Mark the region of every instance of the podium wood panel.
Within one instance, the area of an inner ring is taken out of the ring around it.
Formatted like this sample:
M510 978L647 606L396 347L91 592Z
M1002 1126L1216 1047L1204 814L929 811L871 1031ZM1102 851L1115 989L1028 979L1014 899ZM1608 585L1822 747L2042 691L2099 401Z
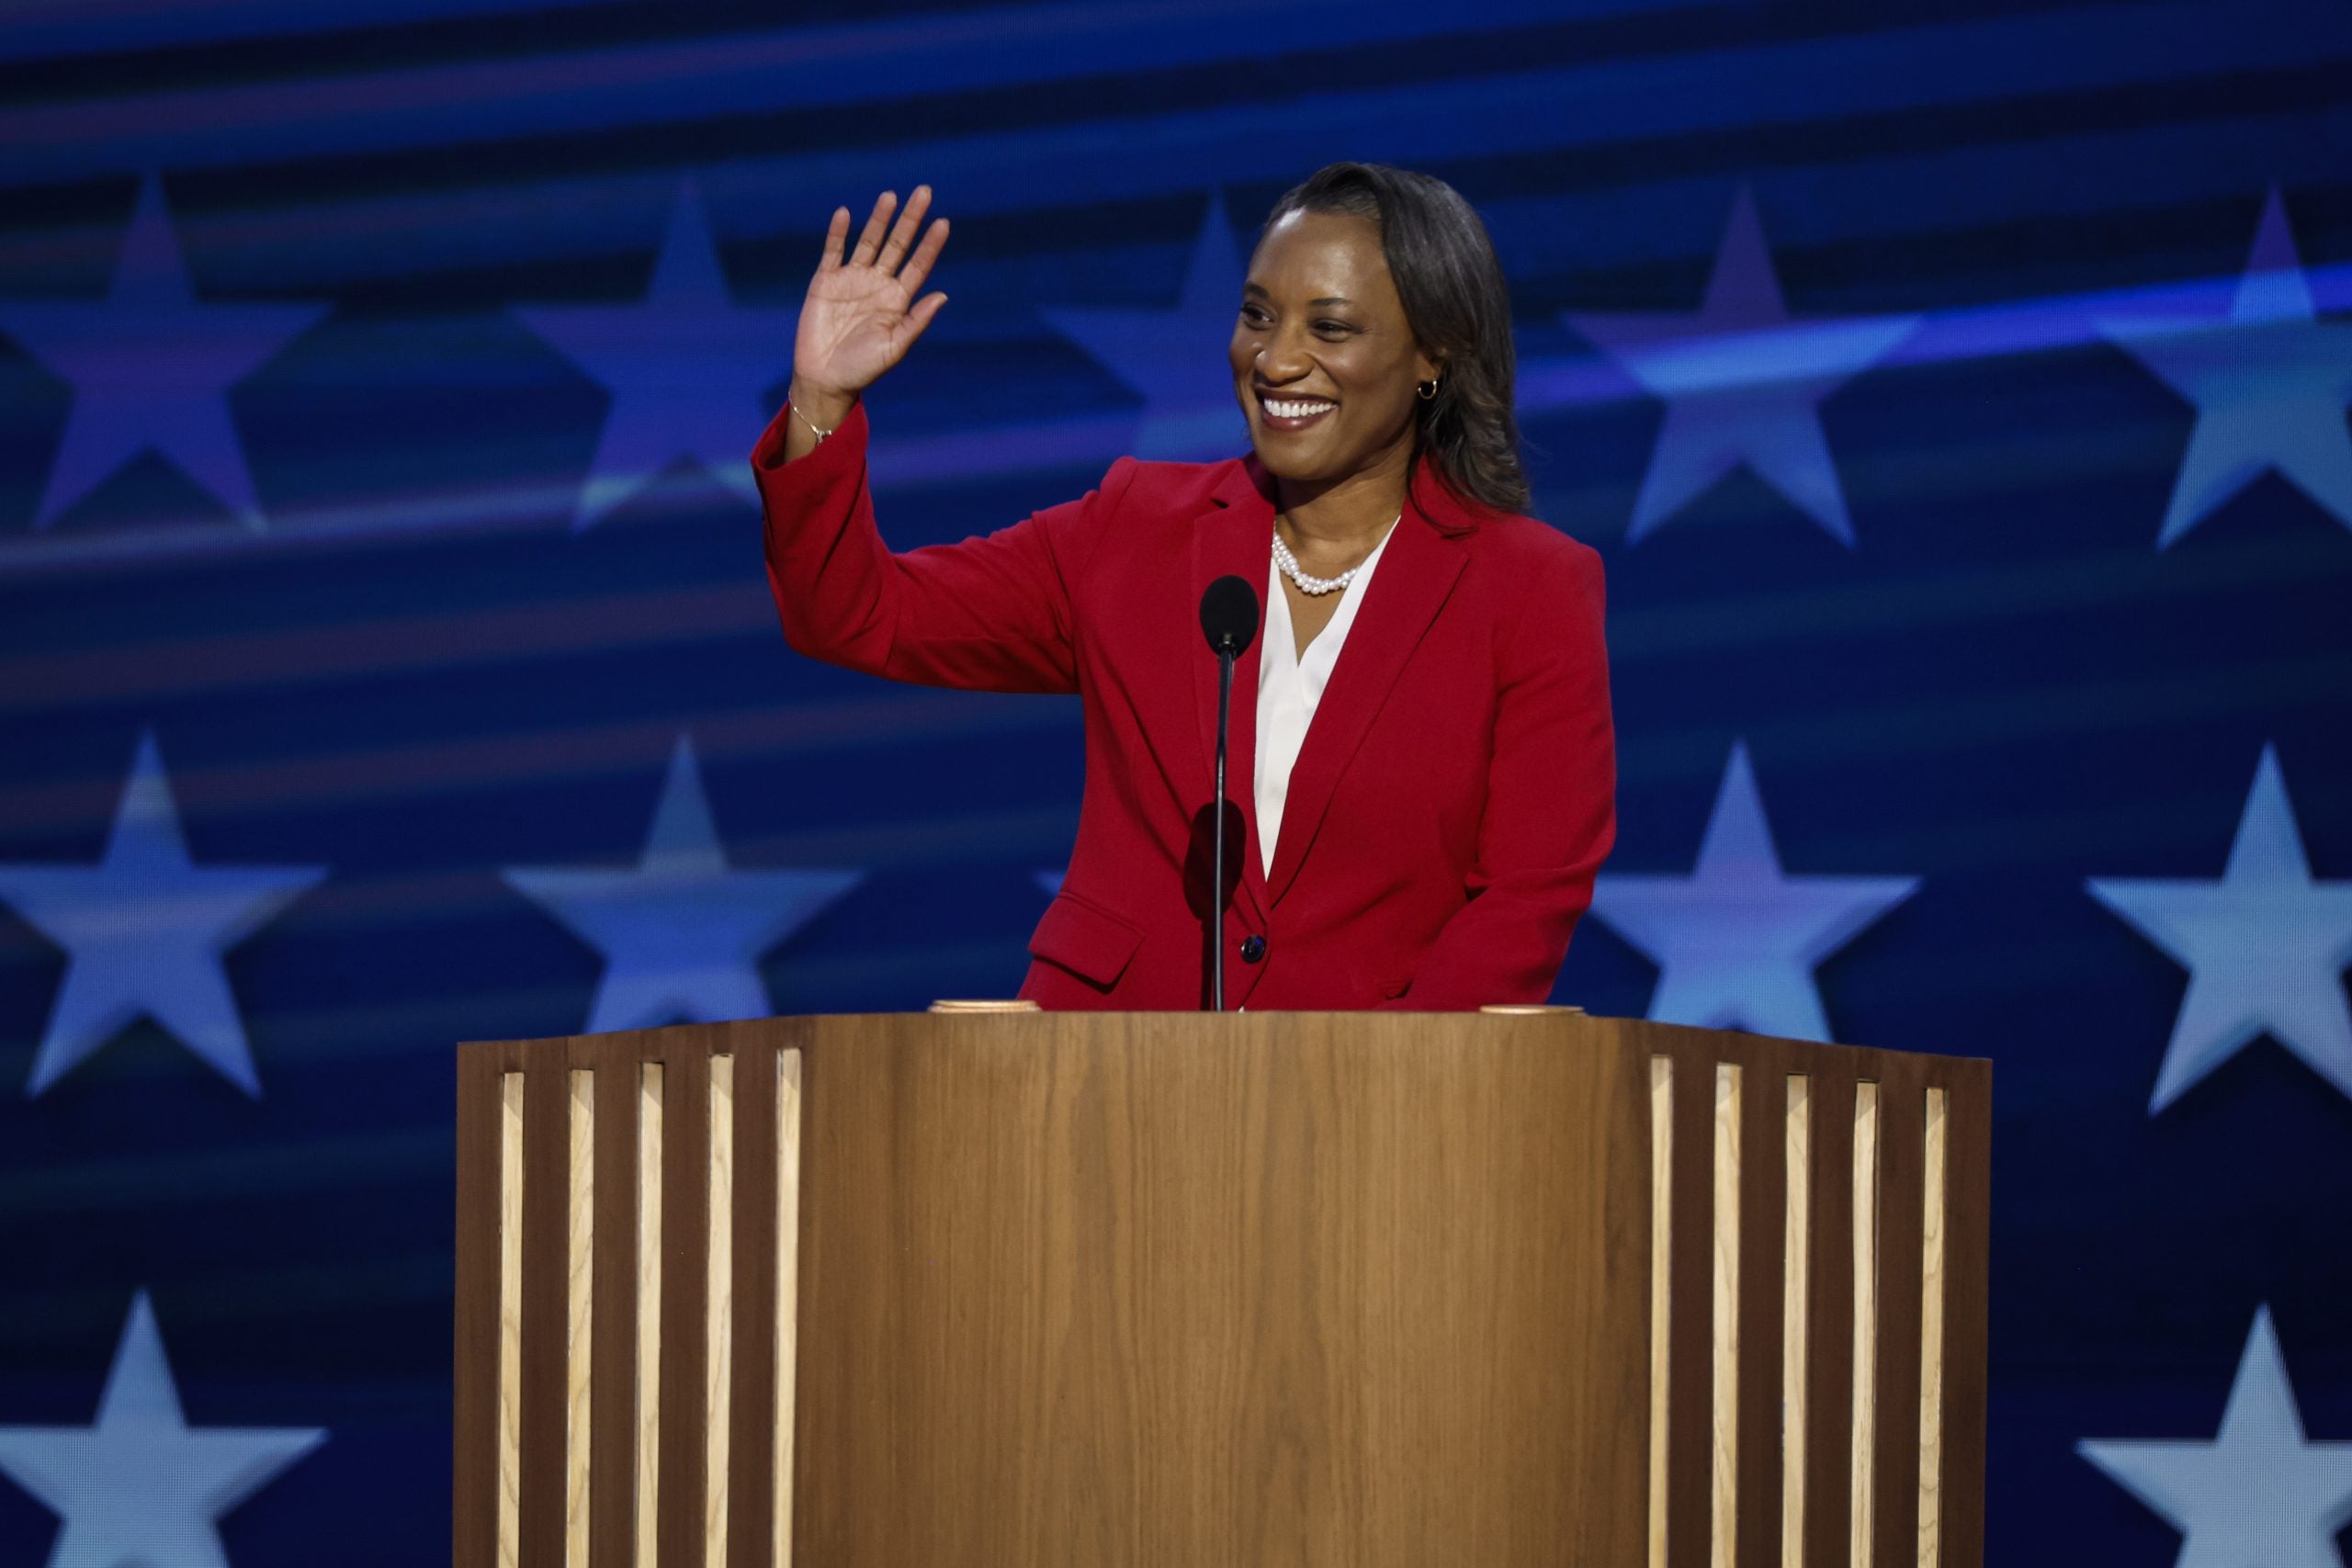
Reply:
M1547 1563L1981 1565L1988 1066L1576 1016L1025 1015L775 1020L462 1048L459 1067L455 1562L486 1568L509 1549L526 1568L1032 1565ZM1857 1097L1872 1105L1877 1157L1857 1172ZM1929 1179L1928 1090L1941 1095L1940 1182ZM566 1529L566 1492L586 1475L587 1529ZM1663 1082L1670 1141L1652 1148L1653 1084ZM1857 1365L1857 1305L1871 1309L1876 1352ZM1667 1461L1659 1512L1649 1507L1653 1439ZM1851 1538L1857 1485L1871 1523L1858 1554Z

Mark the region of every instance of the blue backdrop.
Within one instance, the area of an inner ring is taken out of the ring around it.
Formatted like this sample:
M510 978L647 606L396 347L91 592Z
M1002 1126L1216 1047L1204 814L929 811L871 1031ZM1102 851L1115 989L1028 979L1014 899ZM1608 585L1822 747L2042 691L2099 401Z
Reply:
M1400 162L1449 178L1484 211L1512 279L1538 510L1604 555L1621 757L1621 839L1557 993L1586 1007L1996 1059L1990 1556L1995 1563L2332 1564L2352 1515L2352 10L2338 2L1821 3L862 5L826 23L651 0L63 0L12 9L0 45L0 1563L218 1563L415 1565L447 1551L453 1042L765 1011L889 1010L1009 991L1075 826L1081 762L1076 703L896 689L792 657L767 602L744 455L783 389L796 309L831 209L929 179L955 224L939 324L870 400L884 527L900 546L964 536L1084 491L1116 455L1222 456L1240 445L1221 358L1248 236L1279 189L1334 157Z

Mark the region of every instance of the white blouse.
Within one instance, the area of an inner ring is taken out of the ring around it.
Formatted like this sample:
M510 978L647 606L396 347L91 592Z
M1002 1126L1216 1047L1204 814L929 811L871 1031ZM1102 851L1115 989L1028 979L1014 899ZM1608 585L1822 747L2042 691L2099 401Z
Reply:
M1330 621L1300 656L1280 567L1270 562L1268 596L1258 682L1254 793L1262 873L1271 874L1291 773L1375 568L1395 527L1393 524L1346 588Z

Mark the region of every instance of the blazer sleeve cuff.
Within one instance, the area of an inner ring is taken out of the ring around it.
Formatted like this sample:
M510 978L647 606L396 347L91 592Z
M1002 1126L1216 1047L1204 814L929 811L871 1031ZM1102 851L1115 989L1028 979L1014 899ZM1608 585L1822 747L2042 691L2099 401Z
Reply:
M845 471L854 473L863 467L869 438L869 427L862 398L833 433L796 463L786 461L786 446L790 425L797 420L788 404L779 410L752 448L751 458L755 480L763 495L788 496L800 491L818 490L838 480Z

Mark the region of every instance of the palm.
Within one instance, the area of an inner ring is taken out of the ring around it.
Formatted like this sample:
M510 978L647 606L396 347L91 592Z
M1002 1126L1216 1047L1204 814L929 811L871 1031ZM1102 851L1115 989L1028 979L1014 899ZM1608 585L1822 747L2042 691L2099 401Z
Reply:
M919 244L909 250L929 203L929 187L918 187L894 228L888 223L896 197L887 193L877 203L854 249L844 255L849 219L847 209L837 210L829 228L824 254L805 298L795 344L795 376L808 383L854 396L897 364L934 317L946 298L938 292L918 299L917 294L944 245L948 229L944 219L933 223Z

